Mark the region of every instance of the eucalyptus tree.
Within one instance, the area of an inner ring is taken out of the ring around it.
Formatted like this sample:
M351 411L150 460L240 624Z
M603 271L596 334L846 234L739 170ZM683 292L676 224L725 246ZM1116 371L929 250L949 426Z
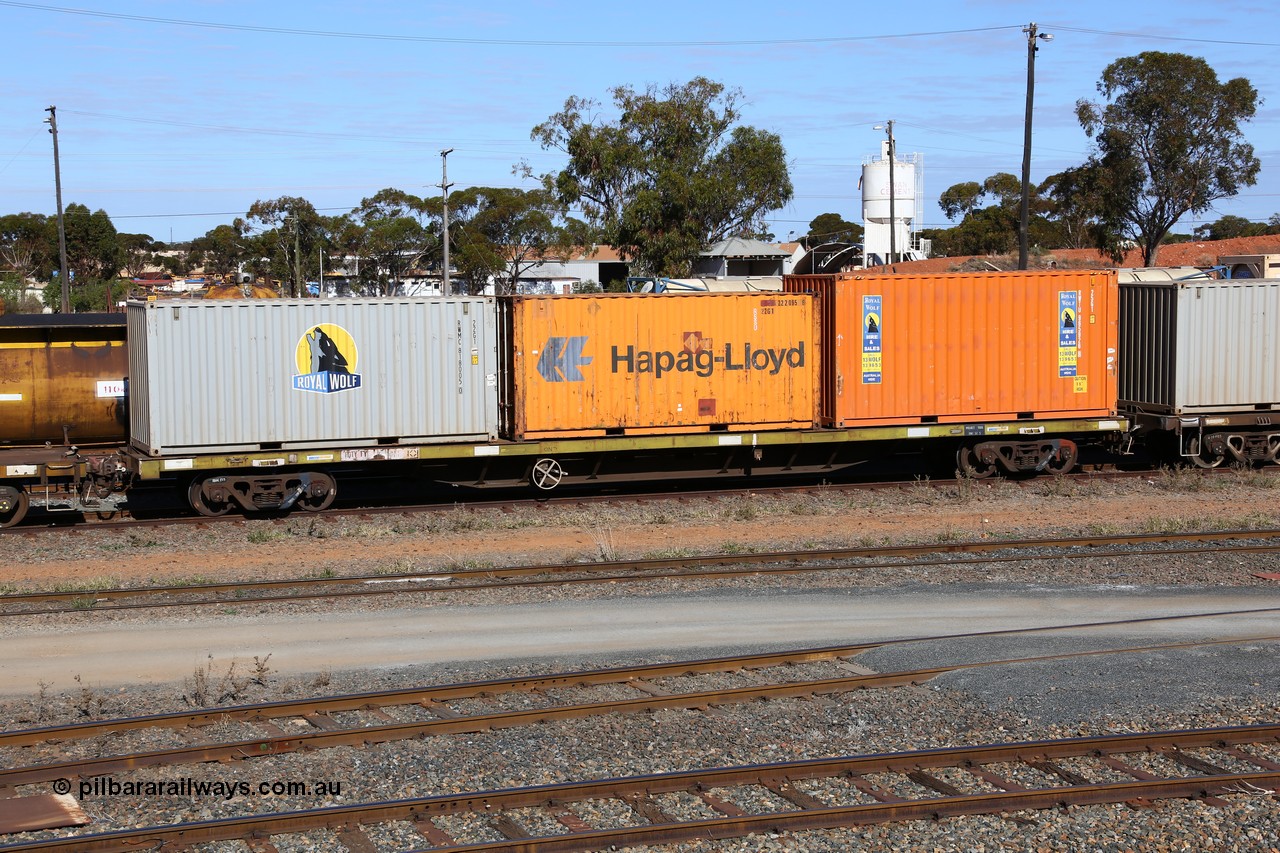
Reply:
M250 258L266 258L266 270L260 271L255 267L256 274L260 275L264 272L271 277L288 283L286 290L289 296L301 295L305 279L304 259L316 257L322 226L321 218L310 201L299 197L284 196L273 200L260 200L253 203L244 218L236 218L234 226L244 244L253 248Z
M572 95L560 111L533 129L531 136L545 149L560 151L568 158L563 170L543 177L545 187L561 204L580 207L587 221L644 274L685 275L702 249L730 236L766 237L765 215L787 204L794 195L781 138L773 132L739 124L742 93L700 76L686 83L637 90L625 85L610 90L616 118L602 119L600 103Z
M1261 166L1252 146L1244 141L1240 125L1253 117L1261 101L1254 86L1244 77L1222 82L1204 59L1178 53L1146 52L1137 56L1119 59L1105 68L1096 88L1105 103L1079 100L1076 115L1087 135L1096 141L1088 165L1097 167L1104 232L1121 232L1139 244L1146 266L1154 266L1161 241L1181 216L1206 212L1216 200L1235 196L1242 187L1254 186Z

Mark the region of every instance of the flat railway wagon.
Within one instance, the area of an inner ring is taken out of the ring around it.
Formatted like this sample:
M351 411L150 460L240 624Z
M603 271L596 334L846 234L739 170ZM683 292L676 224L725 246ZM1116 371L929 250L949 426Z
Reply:
M1061 472L1072 469L1079 456L1079 442L1114 438L1117 377L1117 273L1113 270L919 274L847 274L786 276L783 287L790 293L813 292L822 299L824 367L820 419L823 426L842 428L907 423L914 434L936 436L940 426L957 438L952 443L934 443L949 463L952 451L959 469L974 477L1027 470Z
M1135 436L1159 463L1175 464L1186 461L1210 469L1226 462L1246 464L1277 463L1280 455L1280 279L1210 279L1199 277L1174 280L1121 280L1121 305L1119 410L1134 423Z
M122 314L36 315L10 315L0 318L0 527L20 521L32 501L43 507L81 498L84 503L98 503L106 483L106 492L118 491L124 473L116 453L126 438L125 378L127 374L126 327Z
M901 452L937 457L939 468L988 477L1000 471L1066 471L1083 443L1122 443L1129 423L1104 401L1113 366L1105 331L1114 320L1114 273L1052 277L1022 273L996 288L981 273L938 277L867 277L873 288L844 277L791 277L790 292L421 299L249 300L217 303L159 300L128 305L128 433L90 458L55 435L41 452L80 459L57 508L77 511L110 510L138 486L172 486L197 512L213 516L236 510L322 509L332 503L343 480L374 473L469 487L597 485L626 481L778 475L826 476L871 459L888 466ZM0 470L15 507L55 473L51 460ZM936 338L953 298L968 300L970 338ZM902 402L885 394L908 383L926 382ZM839 393L875 384L879 399ZM1011 397L994 385L1033 382ZM0 525L17 524L23 513L10 510ZM97 386L78 391L88 402Z

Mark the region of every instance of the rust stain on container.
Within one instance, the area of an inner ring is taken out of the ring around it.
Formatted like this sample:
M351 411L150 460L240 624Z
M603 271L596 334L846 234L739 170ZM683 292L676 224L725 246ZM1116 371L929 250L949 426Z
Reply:
M504 390L504 433L514 438L762 429L802 428L814 425L819 346L813 299L807 295L703 294L644 296L612 294L568 297L516 296L501 302L512 379Z
M23 325L0 324L0 444L14 445L73 442L79 444L124 442L126 435L125 377L127 373L127 355L123 322L95 324L42 321Z
M821 401L822 423L839 427L900 423L944 423L971 420L1007 420L1106 416L1114 412L1117 382L1117 276L1113 270L871 275L853 273L785 277L786 292L815 294L822 302L825 371Z

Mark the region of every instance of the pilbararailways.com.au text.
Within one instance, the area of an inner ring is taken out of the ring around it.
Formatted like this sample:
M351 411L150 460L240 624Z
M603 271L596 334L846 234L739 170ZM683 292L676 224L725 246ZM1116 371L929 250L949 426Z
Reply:
M342 782L335 780L315 780L311 781L279 780L255 782L243 781L215 781L188 777L159 781L119 781L111 776L79 780L76 786L80 800L114 797L147 797L168 796L197 798L212 797L228 800L238 797L268 796L337 797L342 795ZM59 779L52 784L55 793L64 794L71 793L73 786L69 780Z

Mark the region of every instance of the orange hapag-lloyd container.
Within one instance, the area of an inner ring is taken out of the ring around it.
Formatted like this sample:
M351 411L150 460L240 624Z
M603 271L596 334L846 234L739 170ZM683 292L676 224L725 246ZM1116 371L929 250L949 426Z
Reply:
M1113 414L1117 390L1117 273L1112 270L1084 270L931 274L855 274L787 276L783 282L786 292L817 294L821 301L824 374L822 378L821 423L839 427L885 424L1100 417Z
M641 295L515 296L499 300L505 387L499 389L503 436L512 439L800 428L816 425L819 343L813 297L772 292Z

